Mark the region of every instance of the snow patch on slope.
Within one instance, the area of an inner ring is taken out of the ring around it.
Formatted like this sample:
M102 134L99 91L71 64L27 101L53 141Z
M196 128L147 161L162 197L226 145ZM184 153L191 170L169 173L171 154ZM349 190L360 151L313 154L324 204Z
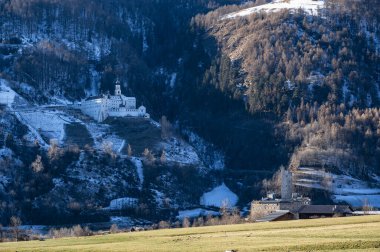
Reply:
M6 81L2 79L0 79L0 104L11 106L13 103L15 99L16 93L10 88L8 86Z
M85 125L88 131L91 135L94 140L95 145L94 147L99 150L103 150L109 148L111 148L114 152L119 153L121 152L125 145L125 140L112 133L109 125L105 124L100 124L92 122L89 122L85 124Z
M140 159L136 157L132 157L131 160L134 164L137 170L138 177L139 177L140 185L139 187L141 191L143 185L144 179L143 168L143 164L141 160L142 159Z
M185 165L195 165L200 163L200 160L197 154L192 146L181 140L175 138L171 138L160 144L162 149L164 149L166 153L166 161L168 162L177 163Z
M171 74L170 83L170 87L173 88L174 88L174 87L176 83L177 77L177 73L173 73Z
M65 133L65 125L75 121L56 111L42 110L31 111L19 112L19 113L23 120L28 125L34 128L34 129L50 139L56 139L60 142L64 141Z
M105 208L102 209L106 210L121 210L137 206L138 200L137 198L125 197L123 198L121 198L115 199L111 201L109 206Z
M189 142L191 146L193 146L197 153L199 157L202 161L206 167L212 170L223 170L225 166L225 157L223 153L215 148L216 147L206 141L198 135L195 133L187 130L183 132L188 138L188 142Z
M187 210L179 211L179 213L176 218L179 220L182 220L186 218L195 218L201 216L207 216L211 215L212 216L216 216L220 215L220 213L215 211L208 210L200 208L196 208L196 209Z
M212 206L219 207L219 208L225 205L228 207L232 207L236 205L238 201L238 196L234 193L223 183L223 184L215 188L211 191L203 194L200 199L200 204L206 206Z
M296 178L295 185L308 188L327 190L331 192L333 201L337 203L345 202L354 207L361 207L365 204L375 207L380 208L380 182L370 183L354 178L351 176L342 174L340 175L334 174L321 170L310 168L299 168L296 173Z
M304 0L287 0L289 1L281 0L275 0L270 3L257 6L241 10L240 11L228 14L222 17L222 19L227 19L246 16L263 11L266 12L277 12L285 9L292 10L302 9L307 13L311 15L318 15L318 10L324 8L324 1Z

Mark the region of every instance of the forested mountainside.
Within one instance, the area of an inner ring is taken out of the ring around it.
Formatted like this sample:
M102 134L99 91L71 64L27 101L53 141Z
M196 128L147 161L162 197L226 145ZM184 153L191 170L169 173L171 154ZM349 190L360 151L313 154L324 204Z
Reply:
M252 9L273 1L207 0L176 1L166 0L83 0L0 0L0 87L13 95L14 102L1 108L0 135L1 158L0 191L3 202L0 208L2 222L6 224L10 216L19 216L28 223L65 223L106 220L108 216L98 209L112 209L111 201L120 198L133 202L133 210L128 210L128 215L155 221L174 217L178 209L198 208L206 191L231 189L239 197L238 206L243 207L253 198L258 198L267 190L275 190L276 175L270 180L281 165L291 168L296 176L295 183L298 189L310 195L318 195L319 202L352 200L334 188L343 177L351 185L363 188L379 188L380 160L380 89L379 1L330 0L318 1L319 7L312 12L296 8L256 11ZM162 121L159 128L154 121L137 123L121 120L111 120L98 124L72 110L62 109L62 105L90 96L113 91L115 80L120 79L123 93L135 97L147 107L153 119ZM378 195L370 194L361 196L378 203ZM290 5L294 0L283 2Z
M3 44L11 44L10 48L4 48L4 55L15 54L15 58L6 57L2 59L2 66L6 69L3 74L8 74L20 82L26 82L34 88L35 92L28 97L39 102L45 102L52 96L62 97L72 100L84 97L86 92L93 93L109 91L113 89L114 80L118 77L127 91L138 96L149 105L157 107L157 111L161 111L165 105L157 98L144 96L143 90L150 89L155 93L163 93L167 90L165 83L168 77L167 68L176 66L185 46L192 42L188 34L188 21L194 13L204 12L219 5L215 1L214 5L206 1L122 1L97 1L93 0L79 1L5 1L0 2L1 18L1 31ZM222 3L229 3L234 1L218 1Z
M175 121L173 109L177 103L171 100L177 80L176 73L184 57L191 54L194 39L190 32L190 19L197 13L217 8L220 4L236 2L232 1L107 1L90 0L82 1L29 0L25 1L0 1L0 32L1 110L1 194L2 204L0 210L1 222L8 224L10 216L18 216L26 223L52 224L108 220L107 211L116 210L127 205L130 216L153 220L169 218L177 209L199 205L199 199L204 192L222 183L219 170L224 167L224 154L189 130L182 137L171 132L171 124L163 119L160 127L155 122L114 120L99 125L88 118L62 106L89 96L107 92L113 92L116 79L121 80L123 93L137 98L138 102L144 104L155 120L166 114L171 121Z
M375 1L371 4L360 1L326 1L327 8L319 10L320 15L308 15L305 11L260 12L247 16L230 18L221 14L225 9L215 11L205 16L197 16L194 20L195 24L205 28L215 38L225 55L220 60L221 69L225 72L223 77L217 84L215 80L215 71L212 66L206 76L206 82L213 82L222 90L228 91L237 98L247 94L247 105L250 112L270 111L280 115L286 112L289 107L299 106L302 100L311 104L316 103L344 104L350 107L364 108L378 106L379 102L378 72L379 68L379 17L378 12L380 7ZM235 70L234 64L238 66Z
M242 16L229 14L228 8L222 8L205 15L199 15L193 19L193 25L204 29L211 39L215 40L221 53L205 73L203 82L214 86L234 99L243 100L248 111L253 115L265 112L275 114L278 119L285 122L279 128L285 128L285 135L290 144L300 147L292 159L298 166L322 164L327 167L342 170L356 171L363 176L379 171L379 126L378 122L380 51L379 10L380 6L378 1L348 1L326 1L318 14L311 15L302 9L273 12L253 12L249 15Z

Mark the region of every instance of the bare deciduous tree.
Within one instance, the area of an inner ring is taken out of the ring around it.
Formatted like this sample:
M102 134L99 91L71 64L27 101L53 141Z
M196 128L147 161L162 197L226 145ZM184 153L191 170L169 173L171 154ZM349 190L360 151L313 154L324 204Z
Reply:
M110 228L110 233L115 234L113 233L118 233L119 232L119 228L118 228L117 224L112 224Z
M12 227L13 235L14 233L14 238L17 242L19 239L20 232L19 225L20 227L22 223L20 218L16 216L12 216L10 219L10 226Z
M191 224L189 218L187 217L185 217L182 222L182 226L183 228L187 228L190 227Z
M166 158L166 154L165 150L163 150L160 158L161 163L165 163L167 159Z
M38 173L44 170L44 167L41 156L39 155L37 155L36 159L31 165L32 168L34 172Z
M170 122L167 118L166 116L162 116L161 121L160 119L161 131L161 138L164 139L169 139L172 135L173 131L172 126Z
M131 145L129 144L128 143L127 151L127 155L130 157L132 157L133 154Z

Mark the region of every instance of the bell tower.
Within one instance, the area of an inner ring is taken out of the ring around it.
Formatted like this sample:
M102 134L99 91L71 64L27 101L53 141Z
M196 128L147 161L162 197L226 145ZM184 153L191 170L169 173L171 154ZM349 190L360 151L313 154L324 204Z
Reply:
M119 80L116 81L115 90L115 96L120 96L121 95L121 91L120 82Z

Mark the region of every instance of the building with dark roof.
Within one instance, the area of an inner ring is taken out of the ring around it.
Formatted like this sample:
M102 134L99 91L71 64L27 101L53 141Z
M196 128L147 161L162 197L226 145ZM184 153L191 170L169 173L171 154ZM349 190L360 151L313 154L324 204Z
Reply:
M265 199L251 201L251 218L259 222L270 221L275 221L297 219L303 219L327 217L342 216L349 216L353 215L353 209L347 205L310 205L311 201L310 198L300 196L297 194L292 192L292 175L290 171L285 171L284 168L281 172L282 176L281 191L281 198L276 198L274 193L269 193Z
M306 205L301 207L298 211L298 216L300 219L319 218L323 217L344 216L349 216L353 215L353 209L348 205Z
M267 215L257 219L256 222L263 222L278 221L293 220L297 217L294 214L287 210L278 210L276 211L271 213Z

